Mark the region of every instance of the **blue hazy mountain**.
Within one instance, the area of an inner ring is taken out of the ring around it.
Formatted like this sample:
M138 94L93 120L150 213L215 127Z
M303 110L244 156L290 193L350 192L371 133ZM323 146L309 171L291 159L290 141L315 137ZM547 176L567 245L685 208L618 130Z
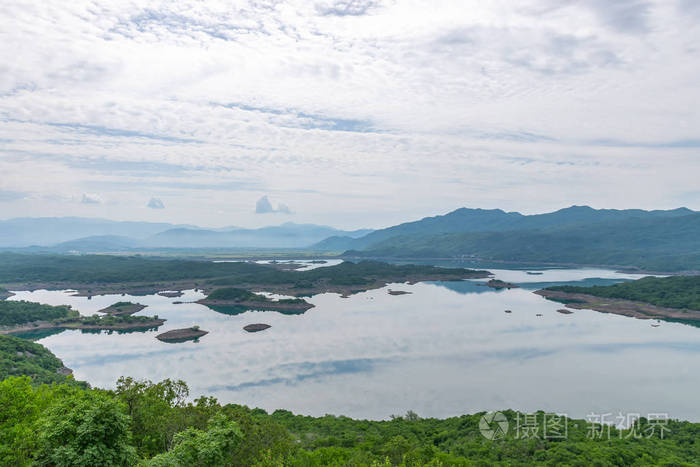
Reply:
M104 236L124 236L136 238L145 238L169 229L193 226L164 223L116 221L96 218L64 217L43 217L41 218L17 218L6 220L0 220L0 247L48 246L85 237Z
M0 221L0 248L32 248L36 250L93 252L106 251L121 251L160 248L304 248L330 236L339 235L351 238L365 235L372 230L344 231L320 225L287 223L277 226L249 229L230 227L214 229L206 229L195 226L164 223L134 222L123 222L100 219L72 218L22 218Z
M371 230L342 231L330 227L311 224L297 224L289 222L278 226L263 227L256 229L244 229L240 228L220 231L201 229L182 228L172 229L159 233L145 240L141 245L150 247L173 248L189 247L196 248L304 248L330 236L341 236L349 238L356 238L366 235Z

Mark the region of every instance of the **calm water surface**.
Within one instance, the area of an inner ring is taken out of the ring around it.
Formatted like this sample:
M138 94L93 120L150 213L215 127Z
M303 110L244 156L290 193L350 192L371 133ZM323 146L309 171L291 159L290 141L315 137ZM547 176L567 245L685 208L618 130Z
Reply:
M532 290L555 283L609 283L637 276L592 269L556 270L533 276L517 270L492 270L498 279L519 283L523 288L499 291L477 285L479 281L396 284L343 299L335 294L321 294L308 299L317 306L302 315L286 315L275 312L248 311L229 315L192 303L174 305L173 301L193 301L204 295L188 290L183 297L169 298L156 295L76 297L69 291L20 292L11 299L25 299L54 305L69 304L86 316L119 300L130 300L148 305L141 315L157 315L168 320L159 330L124 334L89 334L68 330L39 340L75 371L75 377L101 387L113 387L120 375L151 379L178 378L188 382L193 396L211 394L224 401L271 409L283 408L309 415L337 414L376 419L413 410L423 416L445 416L509 408L525 411L547 410L584 418L588 413L669 413L672 417L700 421L697 390L700 386L700 328L669 322L652 328L651 321L581 310L566 316L555 311L562 306L533 294ZM169 344L154 339L157 333L197 324L210 333L197 342ZM260 333L246 333L241 327L253 323L267 323L273 327ZM390 296L386 289L411 291L411 295Z

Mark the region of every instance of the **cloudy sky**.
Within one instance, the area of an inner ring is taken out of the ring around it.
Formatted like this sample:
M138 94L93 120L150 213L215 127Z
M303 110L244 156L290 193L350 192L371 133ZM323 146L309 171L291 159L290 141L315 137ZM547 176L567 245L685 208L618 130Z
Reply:
M86 2L8 0L0 3L0 217L66 215L194 223L207 226L277 224L285 221L322 223L345 228L384 226L465 206L542 212L577 203L597 207L700 208L700 0L546 0L512 1L310 0Z

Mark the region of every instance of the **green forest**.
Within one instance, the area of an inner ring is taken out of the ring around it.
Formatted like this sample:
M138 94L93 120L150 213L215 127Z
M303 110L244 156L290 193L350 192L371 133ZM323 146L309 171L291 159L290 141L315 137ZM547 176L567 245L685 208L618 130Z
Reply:
M206 298L213 300L249 301L268 301L269 299L265 296L242 289L230 287L232 288L224 288L218 289L209 294Z
M441 419L423 418L412 412L383 421L357 420L341 416L310 417L279 410L273 412L232 404L222 404L212 397L192 397L185 382L169 380L156 383L120 377L114 390L91 388L57 372L63 364L43 346L16 337L0 336L0 431L0 465L91 466L344 466L516 466L539 465L604 466L641 465L691 466L700 463L700 424L670 420L661 428L650 420L643 419L631 429L620 431L580 420L564 420L566 437L546 438L542 434L524 437L513 429L491 441L481 434L479 426L483 413ZM511 423L525 416L506 409L503 413Z
M12 301L2 300L0 303L0 326L10 326L19 325L36 321L53 321L63 319L75 319L80 316L78 311L74 310L69 306L53 306L25 301Z
M554 286L547 289L561 292L585 294L607 298L623 299L648 303L659 306L683 309L700 310L700 275L692 276L647 277L633 281L620 283L608 286L593 286L589 287L569 286Z
M694 214L686 216L658 219L631 218L614 221L507 231L499 231L402 234L345 253L345 257L377 257L448 258L472 256L484 259L519 263L535 263L626 266L639 268L650 271L663 271L670 272L700 270L700 236L696 235L700 228L700 215Z
M419 275L451 276L469 274L475 271L458 268L451 269L420 265L395 265L374 261L346 262L336 265L304 271L284 271L273 266L246 262L217 263L210 261L204 261L133 256L86 255L80 256L63 256L59 255L0 253L0 283L55 282L90 284L136 283L144 282L148 283L177 280L198 280L215 285L258 284L287 284L303 286L324 280L337 285L364 285L378 278L401 278Z

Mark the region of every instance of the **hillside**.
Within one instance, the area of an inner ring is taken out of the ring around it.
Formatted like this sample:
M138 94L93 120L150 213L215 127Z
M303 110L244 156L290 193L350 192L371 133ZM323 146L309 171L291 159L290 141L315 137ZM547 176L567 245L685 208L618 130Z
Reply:
M112 391L70 385L36 386L26 377L4 379L0 374L0 401L5 409L0 417L0 462L4 465L104 465L183 466L187 465L296 467L347 466L482 466L569 465L573 466L654 465L696 465L700 455L700 444L696 442L700 424L663 419L641 418L630 429L606 428L596 423L538 412L529 415L534 430L530 436L517 427L525 415L509 410L498 413L498 424L490 422L495 414L478 413L441 419L420 417L412 412L383 421L357 420L342 416L310 417L279 409L271 413L234 404L221 404L215 398L203 396L193 401L184 381L167 380L157 383L121 377ZM23 361L31 360L19 339L0 337L0 361L21 347ZM44 348L46 371L50 372L58 361ZM39 355L38 344L27 343L33 355ZM23 367L29 375L42 377L32 368Z
M378 230L356 239L333 236L313 246L318 249L339 251L350 250L361 250L376 246L385 241L398 236L412 237L456 233L499 232L543 229L556 227L560 228L593 223L614 222L630 219L660 219L686 216L694 212L685 208L663 211L647 211L636 209L624 210L604 209L598 210L585 206L573 206L550 213L530 215L525 215L515 212L505 212L499 209L490 210L461 208L444 215L429 217L413 222L409 222Z
M648 270L673 272L677 271L700 270L700 213L680 215L677 210L665 215L651 214L640 217L630 217L593 223L575 223L563 226L551 226L543 228L502 231L453 233L426 235L406 235L390 238L362 250L347 251L345 255L351 257L440 258L452 258L466 256L501 261L588 265L630 266Z
M64 382L68 381L66 375L71 373L56 356L43 346L21 338L10 336L0 335L0 381L11 376L27 375L31 377L34 383L45 383Z

